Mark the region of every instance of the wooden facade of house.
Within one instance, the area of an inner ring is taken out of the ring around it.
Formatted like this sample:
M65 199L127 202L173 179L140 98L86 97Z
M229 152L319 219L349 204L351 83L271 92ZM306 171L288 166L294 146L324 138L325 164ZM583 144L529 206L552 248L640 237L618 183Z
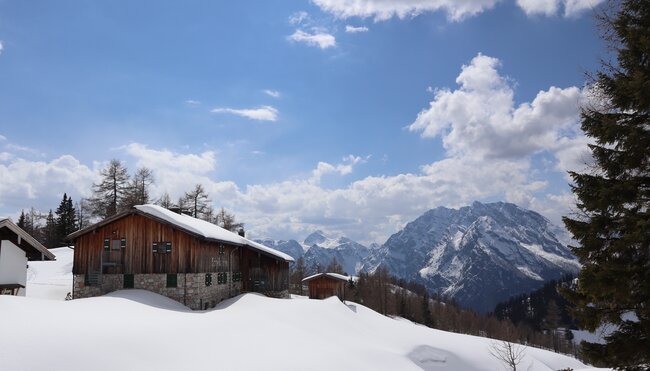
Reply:
M205 309L226 298L234 296L242 292L259 292L272 296L288 296L289 262L293 260L287 255L255 243L217 226L152 205L139 206L70 235L75 245L73 269L74 283L73 298L93 296L124 288L142 288L168 296L194 309Z
M340 300L344 300L345 296L345 288L349 281L349 277L334 273L320 273L305 278L301 281L308 284L309 292L309 299L324 299L333 296L337 296Z

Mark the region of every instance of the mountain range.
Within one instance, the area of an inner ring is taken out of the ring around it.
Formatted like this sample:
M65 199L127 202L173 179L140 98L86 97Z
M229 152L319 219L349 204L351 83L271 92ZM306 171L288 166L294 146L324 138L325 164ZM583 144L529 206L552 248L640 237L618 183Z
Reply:
M440 207L428 211L391 236L383 245L368 247L344 237L330 237L321 231L317 231L307 236L302 244L294 240L280 241L265 239L260 242L291 255L295 258L304 257L307 268L319 265L323 270L335 257L347 274L355 274L361 271L372 272L381 265L385 265L394 276L423 284L430 290L455 300L461 305L482 312L492 311L496 304L518 294L531 291L540 287L547 281L559 278L566 274L575 274L579 269L579 264L568 248L557 238L563 231L539 214L510 203L499 202L491 203L474 202L471 206L454 209Z

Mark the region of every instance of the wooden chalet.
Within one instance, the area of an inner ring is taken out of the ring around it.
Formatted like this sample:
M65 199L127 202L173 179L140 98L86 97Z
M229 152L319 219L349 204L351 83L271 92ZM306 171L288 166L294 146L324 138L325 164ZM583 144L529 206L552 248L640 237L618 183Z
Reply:
M184 214L179 214L156 205L140 205L69 235L75 246L73 269L73 298L96 296L124 288L136 288L149 290L169 297L182 303L193 309L206 309L212 307L222 300L246 292L258 292L277 297L288 297L289 263L294 260L288 255L247 239L213 224Z
M9 218L0 218L0 294L25 296L26 290L26 281L28 261L39 260L55 260L55 256L50 252L40 243L25 231L12 222Z
M319 273L305 278L301 281L308 284L309 292L309 298L314 299L324 299L333 296L337 296L340 300L344 300L345 296L345 289L349 282L351 277L335 273Z

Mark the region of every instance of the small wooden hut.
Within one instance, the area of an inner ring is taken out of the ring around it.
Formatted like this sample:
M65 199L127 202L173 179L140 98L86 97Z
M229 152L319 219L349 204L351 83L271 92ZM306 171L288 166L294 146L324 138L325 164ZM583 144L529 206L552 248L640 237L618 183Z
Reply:
M337 296L340 300L344 300L345 296L345 289L351 277L336 273L319 273L314 275L307 277L302 280L303 283L307 283L309 288L309 298L314 299L324 299L333 296Z
M193 309L206 309L212 307L222 300L237 295L242 292L257 292L276 297L288 297L289 263L294 260L288 255L247 239L211 223L171 211L156 205L139 205L68 236L75 244L73 270L73 299L102 295L122 288L137 288L152 291L176 300Z

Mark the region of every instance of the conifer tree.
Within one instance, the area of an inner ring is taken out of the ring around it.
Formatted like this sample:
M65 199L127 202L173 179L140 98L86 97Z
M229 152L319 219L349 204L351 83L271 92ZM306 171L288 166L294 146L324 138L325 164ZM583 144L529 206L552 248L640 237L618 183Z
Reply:
M582 130L596 142L590 146L595 163L590 172L571 174L573 181L572 189L578 199L576 215L564 218L565 224L578 243L573 249L583 266L579 274L577 284L565 293L576 306L575 314L583 328L593 331L604 323L616 329L605 337L605 344L583 343L583 351L592 361L607 364L622 370L649 370L650 364L650 151L650 0L623 0L602 18L606 40L610 42L617 56L617 61L605 65L595 77L594 88L602 94L603 104L599 107L586 107L582 113Z
M43 230L43 245L49 249L50 248L58 247L59 237L57 230L57 225L56 220L53 213L50 208L47 218L46 216L46 222L45 226Z
M26 230L26 224L27 222L25 213L23 208L23 211L22 209L17 224L17 226L24 230Z
M77 230L77 215L71 198L68 198L65 192L62 200L56 211L56 219L57 245L62 246L66 244L65 237L71 233Z

